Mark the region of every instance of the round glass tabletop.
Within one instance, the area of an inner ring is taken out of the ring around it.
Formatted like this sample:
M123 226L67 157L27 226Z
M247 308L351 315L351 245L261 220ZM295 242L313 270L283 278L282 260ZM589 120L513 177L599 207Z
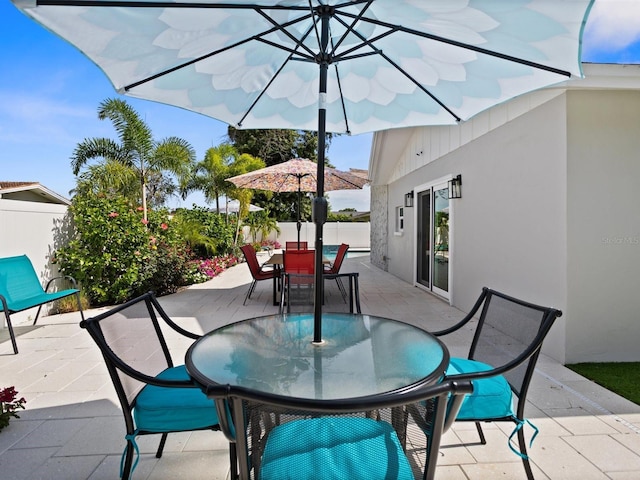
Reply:
M213 384L240 386L263 392L299 398L332 400L374 395L419 383L434 383L444 374L449 358L447 349L436 337L417 327L395 320L368 315L323 313L322 323L323 344L313 345L313 314L296 313L261 317L241 321L212 331L195 342L187 353L186 363L188 371L197 382L205 386Z

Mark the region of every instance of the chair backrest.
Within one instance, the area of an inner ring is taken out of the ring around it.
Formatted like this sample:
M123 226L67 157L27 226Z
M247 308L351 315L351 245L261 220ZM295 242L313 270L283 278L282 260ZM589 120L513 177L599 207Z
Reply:
M308 242L306 241L299 241L301 242L293 241L286 241L285 244L285 250L307 250L308 248Z
M328 271L331 273L339 273L341 266L349 248L349 244L342 243L339 247L335 258L333 263Z
M25 255L0 258L0 295L4 296L10 309L13 302L16 302L40 295L45 292L42 285L29 258Z
M429 435L427 448L417 448L416 452L424 452L425 457L415 463L424 470L420 478L434 479L441 438L450 417L455 418L464 396L473 390L470 382L456 382L446 382L426 387L412 387L393 394L337 400L313 400L282 396L231 385L211 385L207 390L208 397L215 398L222 429L229 439L235 440L238 450L238 459L245 459L247 463L240 462L240 471L247 475L252 468L259 472L254 478L258 478L265 445L267 449L275 429L296 421L317 421L328 420L326 426L333 426L335 420L353 418L360 420L375 410L376 418L402 430L403 425L394 407L409 406L410 417L417 421L419 428ZM360 441L360 430L323 428L321 423L318 431L303 429L304 435L288 437L286 445L279 445L284 456L292 455L292 469L298 468L298 459L309 445L308 436L314 437L329 448L338 447ZM333 468L345 467L345 471L333 471L336 478L358 467L342 465L336 456ZM229 424L226 411L228 403L232 404L233 424ZM266 440L258 441L255 434L261 431L270 432ZM398 436L402 443L405 432L399 431ZM277 423L272 422L273 416L268 413L276 413ZM295 473L287 471L288 476L295 477Z
M289 273L305 275L313 275L315 270L315 251L311 250L291 250L289 251L285 251L283 255L283 268L285 273Z
M515 394L519 397L525 396L544 340L557 317L563 313L553 308L540 306L517 299L485 287L471 314L482 307L469 353L469 358L505 370L501 372L509 383Z
M249 244L246 244L240 247L243 253L252 275L254 277L260 272L261 268L259 263L257 257L256 251L253 246Z
M195 340L198 336L181 328L170 319L158 303L153 293L149 292L99 315L82 321L79 325L87 330L100 349L105 361L124 412L131 411L133 401L138 393L146 385L145 378L153 378L165 369L174 366L164 335L175 332ZM163 320L170 329L162 330L159 318Z

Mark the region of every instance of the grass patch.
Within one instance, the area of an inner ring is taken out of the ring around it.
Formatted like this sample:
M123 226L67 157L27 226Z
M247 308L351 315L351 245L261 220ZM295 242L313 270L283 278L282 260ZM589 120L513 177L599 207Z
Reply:
M614 362L606 363L582 363L566 365L566 367L604 387L633 402L640 405L640 362Z

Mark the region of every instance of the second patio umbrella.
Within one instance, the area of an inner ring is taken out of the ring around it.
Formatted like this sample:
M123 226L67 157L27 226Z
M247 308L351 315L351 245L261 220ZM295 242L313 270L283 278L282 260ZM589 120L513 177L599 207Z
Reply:
M297 219L297 240L299 246L301 225L300 214L300 204L302 192L315 192L317 188L317 164L307 159L297 158L278 164L226 179L240 188L245 188L278 192L298 192ZM360 189L369 182L365 175L342 171L326 167L324 171L324 190L329 191L355 189Z

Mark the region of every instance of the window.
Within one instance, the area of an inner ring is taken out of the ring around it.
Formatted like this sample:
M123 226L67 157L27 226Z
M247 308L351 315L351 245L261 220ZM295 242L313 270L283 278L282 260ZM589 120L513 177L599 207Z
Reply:
M396 207L396 225L395 232L398 233L402 233L404 229L404 207L398 206L400 207Z

